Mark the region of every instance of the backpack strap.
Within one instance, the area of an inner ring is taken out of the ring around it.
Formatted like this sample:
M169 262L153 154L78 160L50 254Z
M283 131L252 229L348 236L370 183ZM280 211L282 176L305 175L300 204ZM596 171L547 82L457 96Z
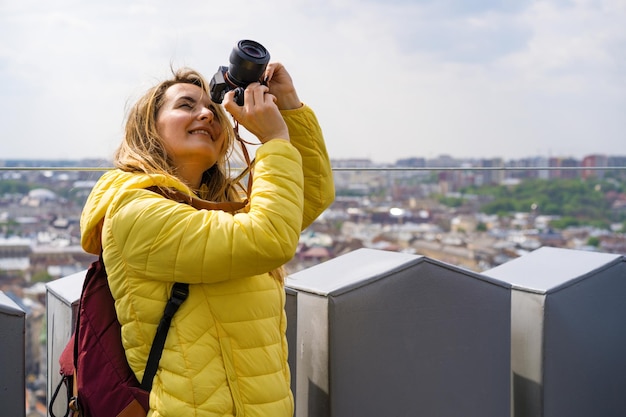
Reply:
M141 388L150 393L158 367L172 319L174 315L182 304L187 298L189 293L189 284L185 283L175 282L172 288L171 293L158 326L150 351L141 383ZM146 189L162 195L165 197L181 203L186 203L198 209L219 210L234 212L244 207L247 202L234 202L217 203L205 201L194 197L188 196L181 192L171 189L154 186Z
M180 306L186 299L189 293L189 284L177 282L173 285L170 297L167 303L162 317L157 329L149 355L141 385L143 389L149 392L151 389L154 377L156 373L172 318Z

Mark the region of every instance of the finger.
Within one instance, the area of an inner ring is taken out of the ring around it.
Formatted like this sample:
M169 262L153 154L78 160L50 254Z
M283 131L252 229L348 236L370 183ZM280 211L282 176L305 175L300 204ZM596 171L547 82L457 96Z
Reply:
M251 88L249 88L249 91L251 95L252 100L254 100L254 104L260 104L264 103L265 99L264 96L269 90L270 89L266 86L258 83L253 83L255 84L251 84Z
M230 90L224 95L223 104L224 109L236 118L241 114L241 109L239 105L235 102L234 98L234 94L235 94L234 90Z
M271 100L275 105L277 102L277 97L269 92L265 94L264 97L265 100Z
M256 83L252 83L247 86L244 91L244 107L248 110L250 110L254 105L256 101L255 98L255 92L260 84L258 82Z
M275 65L273 64L269 64L266 69L265 72L263 79L265 85L266 84L267 85L272 78L274 74L275 69Z

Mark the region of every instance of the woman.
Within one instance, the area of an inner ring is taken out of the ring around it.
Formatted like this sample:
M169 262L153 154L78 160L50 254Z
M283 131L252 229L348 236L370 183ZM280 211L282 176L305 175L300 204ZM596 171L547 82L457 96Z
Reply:
M300 102L290 76L281 64L268 64L264 85L255 82L245 89L243 107L235 104L232 90L224 97L224 108L261 142L255 157L252 186L246 206L234 213L218 210L198 210L148 189L153 187L181 192L186 196L221 202L237 199L238 190L228 171L228 161L237 137L223 109L210 100L205 80L194 70L184 69L147 92L129 112L124 139L115 156L116 169L104 174L89 196L81 218L82 245L87 252L103 255L122 330L122 340L129 363L140 382L157 326L174 282L190 283L189 296L174 316L150 395L150 416L293 416L293 404L287 360L285 298L281 266L293 257L301 231L313 222L335 198L331 170L320 127L312 110Z

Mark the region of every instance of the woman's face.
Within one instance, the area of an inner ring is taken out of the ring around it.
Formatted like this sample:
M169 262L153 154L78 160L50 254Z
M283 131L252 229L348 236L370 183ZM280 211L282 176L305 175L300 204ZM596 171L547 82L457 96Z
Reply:
M188 168L195 167L203 171L214 165L222 152L225 141L225 136L221 124L213 110L215 105L201 88L195 85L186 83L179 83L171 86L166 90L163 103L157 115L156 126L158 133L162 137L166 149L175 166L179 168Z

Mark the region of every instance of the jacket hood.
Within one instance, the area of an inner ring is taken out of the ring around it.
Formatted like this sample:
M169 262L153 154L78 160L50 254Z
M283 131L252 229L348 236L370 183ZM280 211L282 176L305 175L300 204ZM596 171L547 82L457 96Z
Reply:
M86 202L82 212L80 221L81 237L81 245L86 252L99 255L102 249L101 238L102 224L109 208L123 192L138 189L143 189L154 186L172 187L191 195L191 190L176 178L160 174L151 175L140 173L130 173L116 169L107 172L100 178L92 190Z

